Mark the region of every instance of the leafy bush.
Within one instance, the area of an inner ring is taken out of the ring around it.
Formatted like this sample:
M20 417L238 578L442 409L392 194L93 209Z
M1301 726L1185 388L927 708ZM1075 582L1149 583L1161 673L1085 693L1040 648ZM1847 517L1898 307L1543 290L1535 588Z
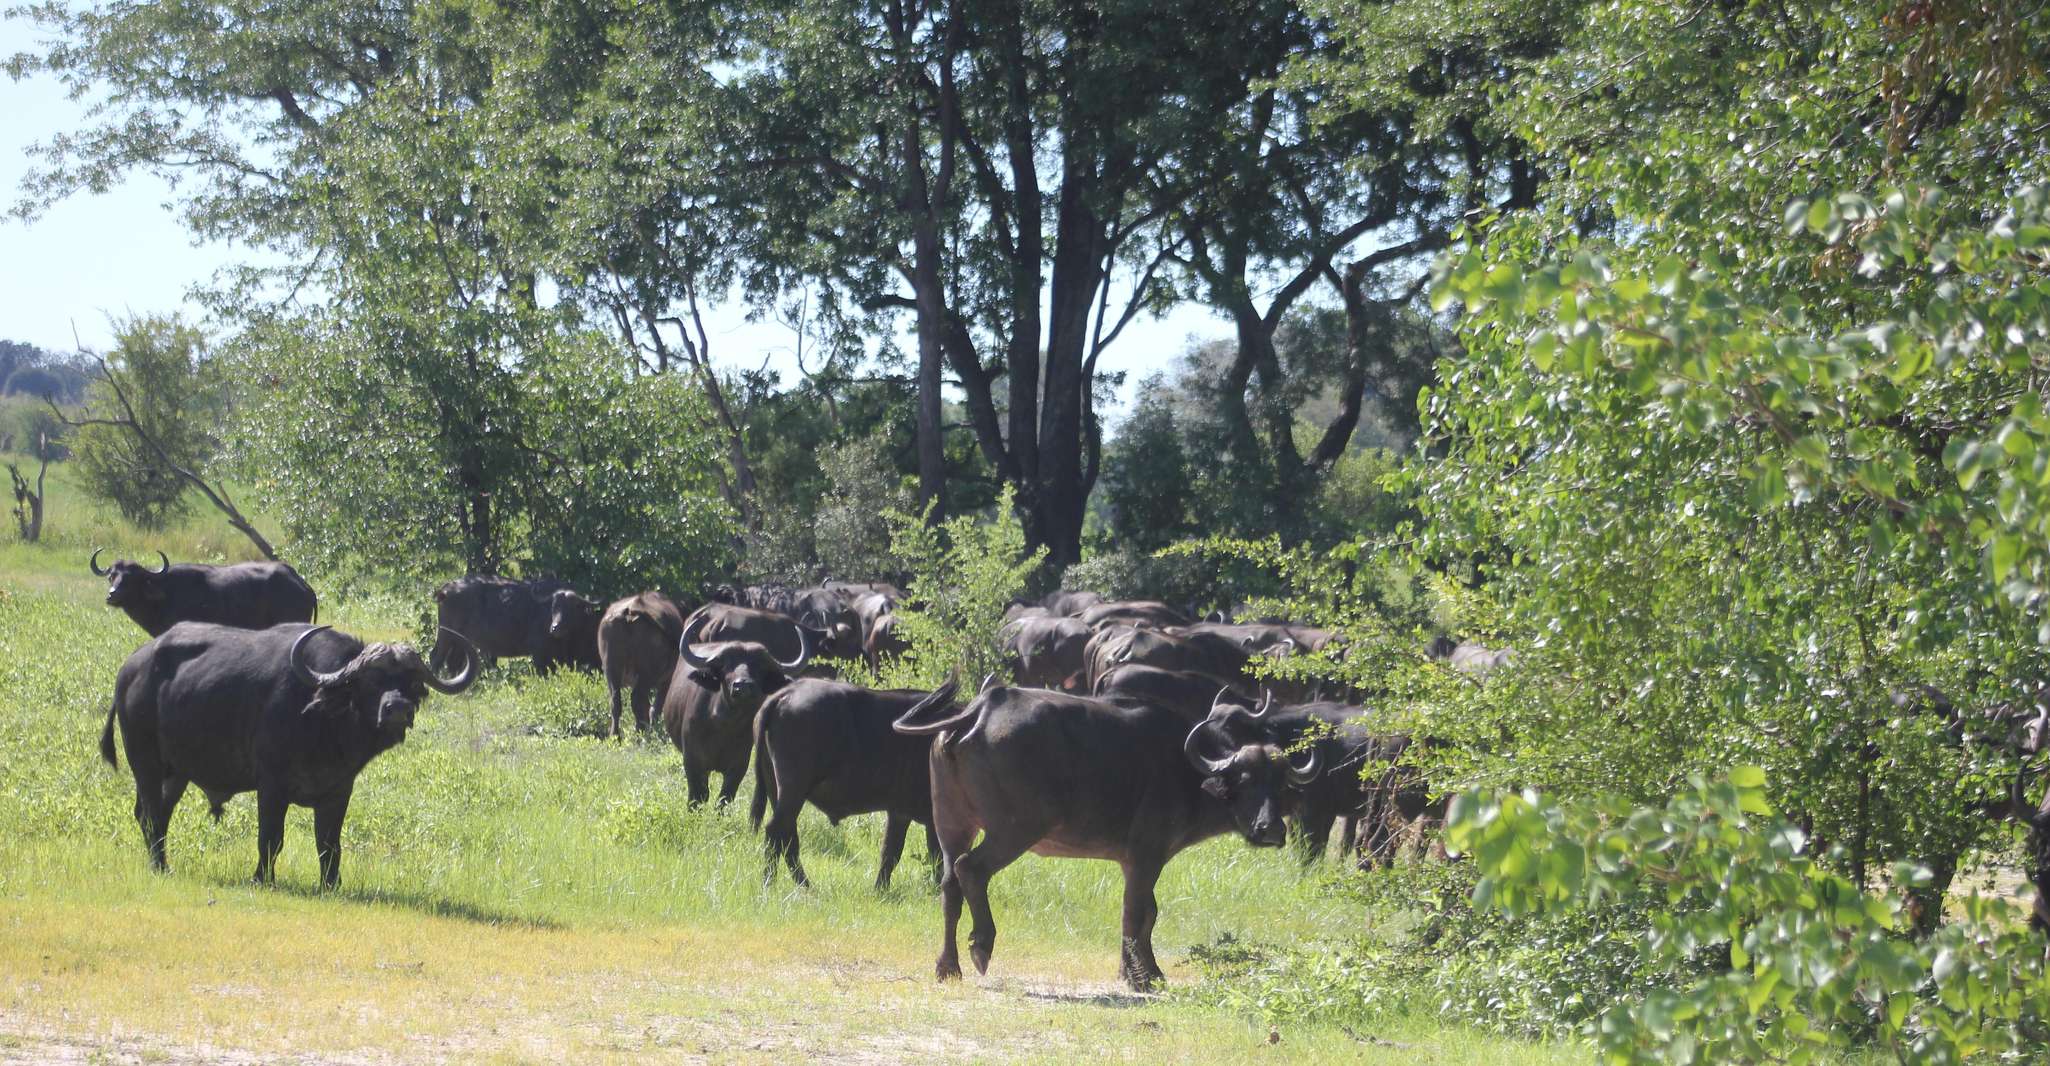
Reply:
M875 682L889 687L934 688L958 673L966 690L993 674L1002 682L1009 679L997 637L1007 606L1023 590L1045 556L1044 548L1028 551L1011 490L1006 488L988 519L964 514L936 526L902 513L892 513L891 555L910 580L895 614L909 649L901 658L884 661Z
M1869 1038L1906 1063L2020 1060L2038 1055L2050 1036L2050 981L2043 938L2012 903L1973 894L1963 900L1962 917L1920 941L1904 938L1909 907L1902 893L1866 891L1813 859L1801 829L1775 817L1758 767L1740 766L1715 784L1698 779L1662 807L1634 807L1613 801L1562 804L1542 794L1469 792L1454 799L1447 826L1447 841L1473 855L1480 876L1472 896L1475 906L1511 914L1603 914L1622 900L1656 898L1647 934L1636 941L1643 965L1665 978L1642 995L1610 1002L1585 1029L1611 1062L1811 1061ZM1930 871L1903 862L1892 873L1896 887L1927 883ZM1719 954L1719 964L1702 976L1699 961Z
M537 735L560 738L609 736L611 728L608 689L599 674L575 670L558 670L548 675L532 677L511 691L521 724Z
M911 512L916 501L891 461L888 427L869 437L847 442L820 455L819 461L829 486L818 502L813 525L813 540L820 565L829 577L845 580L885 580L895 573L889 515Z

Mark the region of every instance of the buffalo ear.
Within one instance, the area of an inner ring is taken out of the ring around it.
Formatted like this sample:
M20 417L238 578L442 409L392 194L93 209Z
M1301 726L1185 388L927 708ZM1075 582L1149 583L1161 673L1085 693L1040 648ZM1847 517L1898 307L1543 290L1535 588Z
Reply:
M1201 785L1202 790L1217 799L1224 800L1229 798L1229 786L1222 776L1212 776L1204 779Z
M714 672L702 669L691 669L687 675L690 680L705 688L712 689L717 689L721 687L721 678Z

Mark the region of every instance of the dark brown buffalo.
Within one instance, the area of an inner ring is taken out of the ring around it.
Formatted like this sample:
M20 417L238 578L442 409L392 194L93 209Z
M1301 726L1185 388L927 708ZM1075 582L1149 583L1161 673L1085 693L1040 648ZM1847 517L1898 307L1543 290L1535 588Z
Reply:
M799 647L795 659L781 660L759 640L734 638L714 639L712 627L718 611L736 609L715 604L699 610L686 621L678 644L678 661L662 706L667 733L683 754L689 805L700 806L709 798L709 775L715 770L723 776L719 804L730 803L747 771L753 744L753 720L764 700L796 678L811 656L811 638L802 628L785 638ZM781 627L794 628L788 620L777 619Z
M1305 790L1295 816L1305 862L1324 856L1333 826L1342 819L1347 823L1339 851L1350 855L1358 833L1363 866L1391 861L1398 835L1395 827L1424 815L1430 806L1429 788L1415 768L1399 763L1411 742L1409 736L1373 730L1370 713L1360 706L1334 702L1318 702L1295 705L1269 713L1265 707L1248 713L1254 719L1264 719L1265 730L1289 747L1308 742L1317 748L1326 773Z
M573 660L558 656L558 649L549 635L551 604L555 592L568 588L563 582L551 579L518 580L494 577L465 577L444 583L434 593L437 609L437 625L443 630L467 638L487 665L501 658L531 657L536 672L544 675ZM445 669L456 646L447 636L439 637L428 658L435 670Z
M549 657L552 662L594 672L602 667L602 660L598 644L598 631L605 605L601 602L569 589L558 589L550 596L547 634L550 644Z
M808 658L811 653L821 651L828 635L819 626L800 623L794 617L770 611L714 603L705 605L697 613L704 615L704 628L697 640L709 642L728 641L748 641L766 646L778 659L790 660L799 656L801 643Z
M290 622L313 622L318 600L312 589L288 563L257 562L218 566L203 564L173 564L159 551L160 567L153 570L130 560L119 560L104 569L97 562L101 549L95 549L88 565L94 575L110 578L105 603L122 610L152 637L161 635L177 622L205 622L256 630Z
M323 886L338 883L341 831L357 776L371 759L403 741L428 688L451 694L462 692L476 677L476 654L455 638L463 669L446 681L434 675L410 645L370 644L322 626L287 624L256 631L204 623L180 623L132 653L120 670L99 751L114 766L116 721L136 785L135 815L155 868L167 869L165 839L170 819L188 784L203 790L217 816L230 797L253 790L258 793L258 882L272 881L289 805L311 807Z
M722 585L713 590L710 599L714 602L772 612L795 618L795 600L796 590L780 585L760 585L744 586Z
M900 657L910 649L896 614L884 614L874 621L864 642L863 655L871 669L879 668L883 659Z
M865 649L872 630L880 619L890 615L899 601L899 597L890 592L873 591L863 593L854 600L852 606L857 622L857 630Z
M1241 676L1250 657L1246 651L1222 640L1197 641L1168 635L1164 631L1113 625L1096 631L1085 646L1084 657L1087 684L1093 688L1096 680L1113 667L1131 663L1156 666L1165 669L1202 673L1228 678Z
M833 681L802 679L789 684L764 701L754 721L755 784L750 813L751 823L760 828L765 810L773 810L765 829L766 880L773 881L779 855L799 885L808 884L800 859L797 826L801 807L808 801L834 822L854 814L886 812L887 819L876 883L877 890L886 889L901 856L908 827L914 822L927 827L928 853L937 859L938 849L932 838L931 799L927 761L928 740L893 732L892 723L900 717L951 702L956 688L952 682L930 693L912 690L871 690Z
M1004 622L1010 622L1025 618L1054 616L1054 612L1041 605L1023 603L1015 601L1006 607L1004 615Z
M1086 649L1093 634L1076 618L1047 616L1022 618L1008 623L1000 630L1000 640L1018 683L1025 686L1055 689L1079 685L1086 681Z
M1174 627L1166 631L1173 635L1200 639L1218 638L1229 641L1242 649L1256 654L1283 647L1293 646L1292 650L1321 651L1338 637L1337 630L1282 624L1227 624L1206 622L1184 627Z
M1271 742L1241 743L1208 719L1193 726L1169 710L1142 704L1120 704L1035 689L988 687L963 711L931 722L912 715L894 725L901 734L936 735L929 754L935 828L942 853L944 934L935 972L942 981L961 974L955 936L964 900L974 914L969 953L979 972L986 972L996 933L987 893L991 878L1026 852L1119 862L1125 877L1121 975L1136 989L1150 988L1162 975L1150 943L1157 911L1153 888L1166 862L1185 847L1236 828L1254 845L1276 846L1285 842L1284 816L1297 790L1317 777L1316 755L1294 764Z
M1047 595L1042 602L1049 611L1058 616L1076 616L1089 609L1105 603L1104 597L1094 592L1082 591L1057 591Z
M1097 679L1092 691L1100 698L1130 700L1154 704L1175 712L1192 723L1208 717L1222 693L1227 693L1230 699L1251 705L1251 696L1246 692L1242 681L1222 679L1205 673L1169 670L1142 664L1126 664L1113 667Z
M1083 623L1094 630L1113 625L1122 625L1158 629L1192 624L1192 620L1184 613L1158 601L1116 601L1100 603L1082 610L1077 615Z
M636 726L643 731L651 729L653 713L663 708L676 666L684 619L682 609L670 598L658 592L646 592L616 601L606 608L599 622L597 638L600 659L610 698L611 736L622 739L622 692L626 693Z
M1495 671L1511 664L1514 660L1513 650L1495 650L1471 641L1456 641L1441 635L1430 642L1425 652L1429 658L1446 662L1453 669L1482 681Z

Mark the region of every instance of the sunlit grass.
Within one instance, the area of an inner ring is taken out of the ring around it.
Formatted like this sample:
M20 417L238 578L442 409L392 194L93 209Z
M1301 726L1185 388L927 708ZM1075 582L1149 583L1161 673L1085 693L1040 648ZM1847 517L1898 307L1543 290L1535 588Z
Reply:
M664 742L615 743L574 735L596 718L603 686L573 675L538 681L519 669L495 672L467 696L430 700L413 735L360 778L345 835L342 890L318 893L309 812L292 812L276 889L253 888L255 802L240 797L215 824L195 791L180 808L169 836L171 875L151 875L131 819L132 779L100 762L96 747L117 665L144 637L125 617L104 607L79 547L93 538L63 533L44 546L0 546L0 934L0 1027L35 1059L72 1051L308 1053L497 1060L610 1059L652 1054L788 1061L794 1056L893 1061L909 1058L1331 1061L1567 1061L1581 1055L1398 1018L1370 1044L1332 1027L1289 1030L1274 1046L1259 1019L1175 998L1132 1003L1115 984L1120 880L1114 865L1029 857L997 877L992 890L1000 932L991 977L944 988L931 979L940 909L917 841L887 895L870 888L882 826L875 816L833 825L808 812L801 827L813 888L763 884L760 845L739 809L684 810L679 756ZM1188 949L1225 937L1297 944L1356 933L1361 914L1284 854L1217 839L1178 858L1161 882L1158 944L1172 984L1197 982ZM375 635L410 633L417 607L396 596L323 604L323 619Z

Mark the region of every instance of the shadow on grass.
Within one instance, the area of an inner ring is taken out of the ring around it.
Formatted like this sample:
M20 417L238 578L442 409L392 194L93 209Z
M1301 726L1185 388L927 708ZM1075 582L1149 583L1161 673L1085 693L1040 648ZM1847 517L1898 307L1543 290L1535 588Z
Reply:
M1043 987L1025 987L1017 990L1025 998L1041 1002L1116 1008L1131 1008L1149 1006L1162 1002L1163 997L1157 994L1141 993L1103 989L1066 989Z
M217 881L222 887L259 888L304 899L350 905L399 907L435 917L448 918L503 928L539 930L560 930L568 928L567 924L553 920L512 913L468 902L409 891L384 888L354 889L347 886L331 890L308 884L279 882L269 886L256 886L247 881Z

